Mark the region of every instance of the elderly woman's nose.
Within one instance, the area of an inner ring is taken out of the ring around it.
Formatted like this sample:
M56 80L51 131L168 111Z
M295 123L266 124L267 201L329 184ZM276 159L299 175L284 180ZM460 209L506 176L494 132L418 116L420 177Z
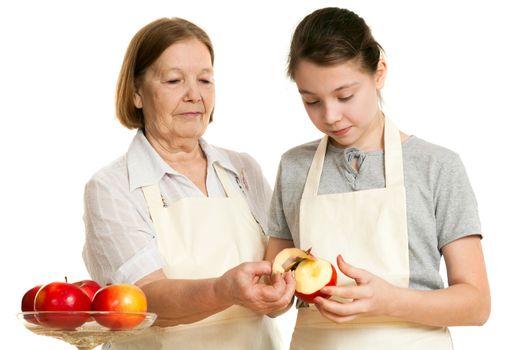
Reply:
M201 100L201 96L199 88L197 82L188 82L187 86L186 86L185 101L197 102Z

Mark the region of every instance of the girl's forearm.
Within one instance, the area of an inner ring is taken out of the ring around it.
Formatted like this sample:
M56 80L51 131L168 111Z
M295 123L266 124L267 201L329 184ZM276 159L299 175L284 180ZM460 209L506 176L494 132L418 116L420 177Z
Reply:
M425 291L403 288L396 288L393 297L392 307L389 313L392 316L413 322L434 326L458 326L483 325L487 320L490 313L490 295L486 292L466 283L461 283L442 289L429 291Z

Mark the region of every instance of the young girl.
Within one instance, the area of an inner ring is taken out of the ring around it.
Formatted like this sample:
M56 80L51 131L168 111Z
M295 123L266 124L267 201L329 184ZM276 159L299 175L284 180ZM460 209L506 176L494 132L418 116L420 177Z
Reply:
M459 156L452 151L398 131L394 123L382 112L380 92L385 82L387 68L381 49L364 20L351 11L337 8L324 8L316 11L304 18L295 31L290 48L288 74L296 83L307 113L314 125L326 136L322 139L293 148L282 156L271 207L269 230L271 235L266 258L272 260L279 251L287 247L312 248L313 254L331 261L340 269L338 286L321 289L332 298L316 297L314 305L300 305L291 345L292 349L453 349L447 326L484 324L490 314L490 295L480 240L481 232L475 197ZM448 275L448 287L444 286L438 270L442 255L445 261Z

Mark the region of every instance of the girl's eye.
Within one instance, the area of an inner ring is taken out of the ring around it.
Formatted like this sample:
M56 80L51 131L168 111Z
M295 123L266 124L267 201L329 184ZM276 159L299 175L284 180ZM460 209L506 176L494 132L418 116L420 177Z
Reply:
M320 101L305 101L305 104L311 106L316 104Z
M351 96L343 97L339 98L339 101L344 102L346 102L350 100L351 98L352 100L353 95L349 95Z

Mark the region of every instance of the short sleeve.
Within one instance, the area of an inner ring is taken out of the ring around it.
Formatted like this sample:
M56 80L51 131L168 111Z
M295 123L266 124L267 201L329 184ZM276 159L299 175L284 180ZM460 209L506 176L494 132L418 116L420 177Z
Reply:
M282 159L278 169L275 185L270 205L268 224L269 235L276 238L292 240L292 235L286 219L283 203L282 180Z
M161 268L163 264L161 256L156 244L155 236L151 224L147 222L146 214L139 209L131 193L124 184L115 181L109 176L101 177L91 179L85 187L84 200L84 219L86 235L83 256L86 267L92 278L103 285L110 283L133 283L145 276Z
M439 250L445 245L459 238L475 234L481 236L481 227L476 199L465 169L460 157L454 153L442 164L438 175L435 196L435 211Z
M115 284L120 283L134 283L148 274L161 268L164 264L160 254L156 240L150 240L145 247L137 252L114 272L112 273L111 282Z

